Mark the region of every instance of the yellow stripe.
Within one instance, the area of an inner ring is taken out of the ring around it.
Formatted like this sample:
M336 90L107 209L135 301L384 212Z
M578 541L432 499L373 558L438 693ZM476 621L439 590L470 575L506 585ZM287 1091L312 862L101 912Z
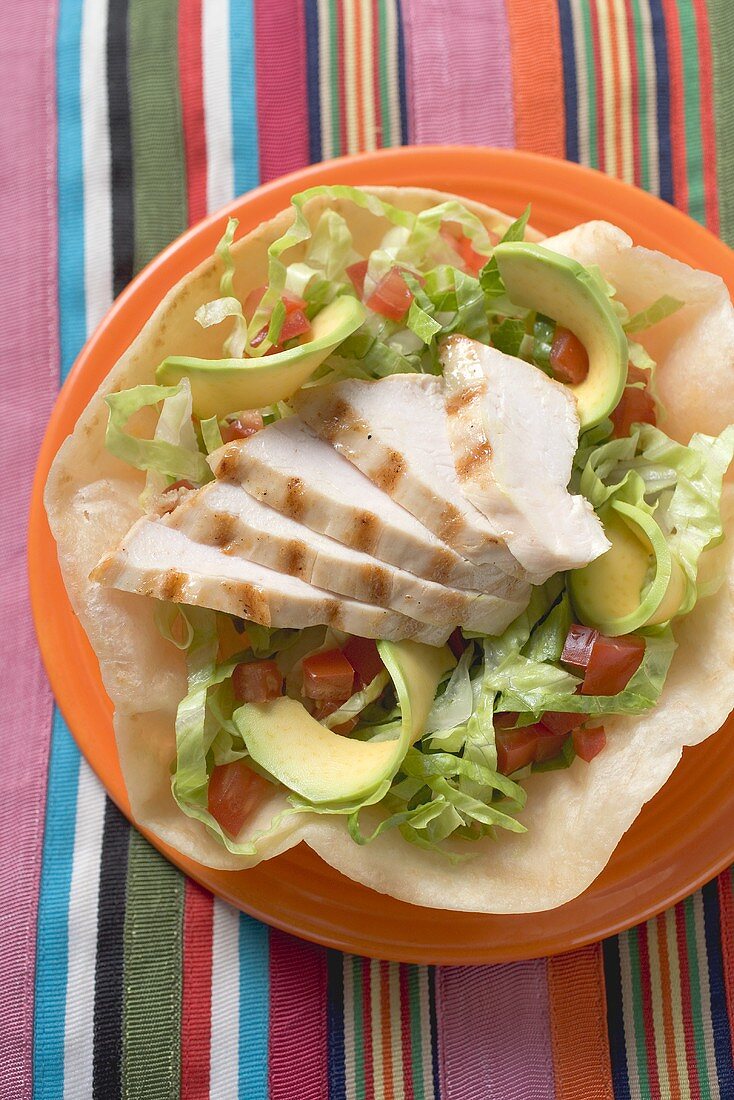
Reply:
M682 1100L690 1100L690 1089L683 1023L680 965L677 943L675 909L669 909L665 914L665 922L670 974L670 986L671 1008L678 1079Z
M609 13L606 0L596 0L599 29L599 42L602 72L602 90L604 113L604 139L605 169L608 174L617 176L615 132L616 123L615 112L615 98L614 71Z
M321 125L321 143L323 160L333 157L330 73L331 30L330 23L330 0L317 0L318 8L319 32L319 82Z
M430 997L429 988L428 967L420 965L418 968L420 1014L421 1020L421 1036L424 1100L434 1100L435 1096L433 1084L432 1059L431 1053L432 1049L432 1044L429 1001Z
M355 55L356 49L354 0L343 0L342 7L344 26L344 56L342 60L342 69L345 88L347 152L351 154L359 152L358 107L357 99Z
M573 28L574 57L577 87L578 138L579 142L579 159L582 164L588 165L590 160L589 137L589 106L584 27L580 4L589 0L571 0L571 12Z
M371 0L358 0L360 6L361 26L362 61L362 103L364 123L364 145L365 151L373 151L376 147L376 132L373 71L373 45L376 50L379 44L373 42L374 32Z
M390 129L393 146L399 146L403 141L399 100L399 72L397 15L395 6L396 0L385 0L385 48L388 54L388 103L383 105L383 110L389 110L390 116Z
M402 1053L401 1010L400 979L400 964L392 962L389 965L389 988L391 1039L394 1093L395 1100L405 1100Z
M658 150L656 65L654 53L654 44L651 15L648 0L639 0L640 18L642 30L642 40L645 63L647 106L647 119L649 182L650 190L657 195L660 189Z
M661 1094L665 1096L670 1095L670 1084L668 1074L666 1054L665 1029L663 1014L661 977L657 924L655 920L647 921L647 930L653 1022L654 1040Z
M632 119L632 84L630 58L630 47L627 24L625 0L613 0L613 6L620 70L619 106L621 127L622 163L620 170L621 177L628 183L634 183L634 149Z

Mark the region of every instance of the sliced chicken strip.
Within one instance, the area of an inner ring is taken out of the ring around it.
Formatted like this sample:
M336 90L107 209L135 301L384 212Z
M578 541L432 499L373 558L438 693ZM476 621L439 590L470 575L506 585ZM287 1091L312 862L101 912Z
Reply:
M257 500L240 486L222 482L213 482L197 492L188 494L187 499L160 522L183 532L194 541L217 546L228 555L235 555L298 578L316 586L381 607L387 607L423 622L454 627L460 624L482 633L500 633L525 607L530 594L529 585L512 600L439 585L343 545L306 527Z
M310 428L352 462L377 485L459 553L473 561L490 565L510 578L524 577L524 571L484 515L463 495L449 441L441 380L433 376L403 373L373 382L351 380L301 391L296 399L296 410Z
M446 339L441 350L449 431L456 469L465 495L479 508L536 584L557 572L582 567L610 548L599 519L587 499L568 492L573 460L578 445L579 421L575 401L569 390L529 363L457 334Z
M215 547L199 544L166 524L144 517L135 524L117 549L104 557L92 573L92 579L113 588L173 602L198 605L233 614L266 626L296 628L325 624L358 636L396 640L410 638L434 645L444 644L451 627L430 626L397 613L339 596L313 586L301 580L227 554Z
M488 592L506 584L505 576L495 565L479 565L464 559L405 509L380 490L356 467L308 429L299 417L294 416L275 422L246 440L228 444L209 458L216 477L242 484L249 493L281 512L343 544L438 583Z

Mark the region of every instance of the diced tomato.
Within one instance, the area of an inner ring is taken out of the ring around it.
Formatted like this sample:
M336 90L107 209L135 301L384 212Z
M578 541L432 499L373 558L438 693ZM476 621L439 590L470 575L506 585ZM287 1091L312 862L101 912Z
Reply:
M538 740L535 725L518 729L509 729L497 728L495 736L498 762L498 770L503 774L508 775L523 767L534 762Z
M588 763L606 746L606 735L603 727L586 728L580 728L573 731L573 744L576 755Z
M637 367L631 362L628 363L627 378L627 384L636 383L640 383L647 384L650 378L650 372Z
M180 479L166 487L163 491L167 493L173 492L182 489L192 490L197 487L190 481L186 479Z
M656 424L656 408L654 399L647 389L628 387L624 390L621 400L610 416L614 426L613 437L618 438L624 438L629 435L632 425L636 423L643 423Z
M306 697L315 700L346 701L352 693L355 671L347 658L339 648L310 655L303 662L303 692Z
M364 293L364 283L368 267L368 260L361 260L346 267L346 273L353 284L356 291L361 300Z
M259 286L251 291L248 295L243 308L243 313L248 322L251 321L264 295L268 288L265 286ZM280 296L285 306L287 315L298 310L304 311L307 304L304 299L287 290L283 290Z
M369 684L384 668L376 643L373 639L351 636L342 650L344 656L354 670L355 676L355 689L360 690Z
M496 729L506 729L514 727L517 721L518 716L517 713L503 712L495 715L494 718L494 725Z
M454 657L458 660L462 655L468 644L463 635L461 629L457 627L448 639L448 644Z
M407 312L413 300L413 296L398 268L392 268L380 281L374 291L367 300L366 305L374 311L392 320L401 320Z
M542 763L552 759L558 756L568 735L567 733L553 733L541 724L532 728L536 730L537 741L535 755L534 759L536 763Z
M568 329L557 326L550 352L550 365L556 378L563 383L576 384L581 382L587 377L589 369L589 359L586 349L579 339Z
M313 711L313 715L318 721L322 721L337 710L341 704L341 702L326 700L316 702ZM345 736L349 734L358 723L358 717L355 716L336 726L332 727L332 732Z
M278 343L282 345L295 338L302 335L309 334L311 330L310 322L301 309L297 309L287 313L279 334Z
M614 695L624 690L643 660L645 649L645 642L643 638L633 635L611 638L599 635L594 642L580 694L609 696Z
M557 712L547 712L542 715L541 725L548 729L551 733L558 735L566 735L578 727L583 720L583 715L577 713Z
M253 435L263 427L263 418L259 410L245 410L236 417L227 421L221 429L222 440L225 444L234 440L247 438Z
M583 670L588 666L592 650L598 635L598 631L580 624L572 624L569 629L561 657L561 661L576 669Z
M474 248L470 239L464 232L460 223L450 222L445 222L441 224L440 233L443 238L455 248L462 260L464 267L471 273L476 275L487 263L488 257L477 252ZM492 244L496 244L499 238L490 231L489 236Z
M263 801L271 787L269 783L245 764L241 759L227 764L217 766L213 769L208 786L208 810L226 833L232 836L237 836L246 821Z
M275 662L271 660L260 660L237 665L233 674L232 681L235 698L242 702L258 703L270 701L282 695L283 689L283 677Z

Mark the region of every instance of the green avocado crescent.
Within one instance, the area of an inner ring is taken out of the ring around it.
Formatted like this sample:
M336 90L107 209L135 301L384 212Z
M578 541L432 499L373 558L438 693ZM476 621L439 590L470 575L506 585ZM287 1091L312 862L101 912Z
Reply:
M606 293L589 272L575 260L559 255L540 245L524 242L510 242L496 246L493 253L510 300L517 305L542 313L574 333L586 348L589 360L589 373L584 381L567 387L575 395L582 429L596 425L612 412L621 398L627 376L628 358L628 343L620 322Z
M312 322L312 339L306 343L275 354L255 358L208 360L182 356L167 357L156 370L156 381L162 385L175 385L186 376L191 386L194 413L202 420L240 410L261 408L286 399L298 390L337 346L360 327L366 316L365 308L353 297L345 295L337 298L322 309Z

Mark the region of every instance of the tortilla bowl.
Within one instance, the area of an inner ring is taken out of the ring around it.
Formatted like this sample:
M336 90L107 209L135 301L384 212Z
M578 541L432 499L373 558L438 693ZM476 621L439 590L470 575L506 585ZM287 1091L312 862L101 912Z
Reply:
M186 688L184 657L157 633L150 600L101 588L87 579L92 568L136 519L143 476L105 452L106 393L153 380L154 369L167 354L217 356L221 335L194 324L195 308L217 295L219 268L213 259L200 266L171 290L123 358L114 366L59 453L47 482L46 506L69 596L98 656L104 682L115 709L115 727L122 769L135 821L184 854L207 866L234 869L250 866L303 840L333 867L367 886L414 904L487 913L521 913L552 908L578 895L599 874L625 830L674 769L684 746L697 743L719 728L734 704L734 607L731 599L734 568L729 540L707 555L709 570L725 569L726 581L675 628L678 649L662 698L655 709L642 717L607 720L608 747L589 767L577 760L567 771L533 775L527 783L526 835L507 835L475 845L473 859L457 865L406 844L399 834L385 834L366 848L354 845L341 818L287 816L250 857L231 857L199 823L183 816L170 794L170 764L175 754L174 716ZM600 267L631 311L664 293L686 299L686 308L660 324L645 342L658 362L660 393L669 418L661 426L685 443L694 430L717 432L734 419L734 391L729 377L734 359L734 315L722 280L646 250L633 248L626 235L603 223L591 223L545 243L566 254ZM266 246L281 234L292 216L288 210L237 242L235 288L241 298L266 279ZM393 203L416 211L447 196L416 189L374 189ZM347 216L360 252L375 244L384 229L350 207ZM276 792L246 827L249 834L260 832L286 806L285 795ZM487 208L462 200L491 227L511 220ZM142 416L137 428L142 432L151 429ZM734 512L728 494L724 512Z

